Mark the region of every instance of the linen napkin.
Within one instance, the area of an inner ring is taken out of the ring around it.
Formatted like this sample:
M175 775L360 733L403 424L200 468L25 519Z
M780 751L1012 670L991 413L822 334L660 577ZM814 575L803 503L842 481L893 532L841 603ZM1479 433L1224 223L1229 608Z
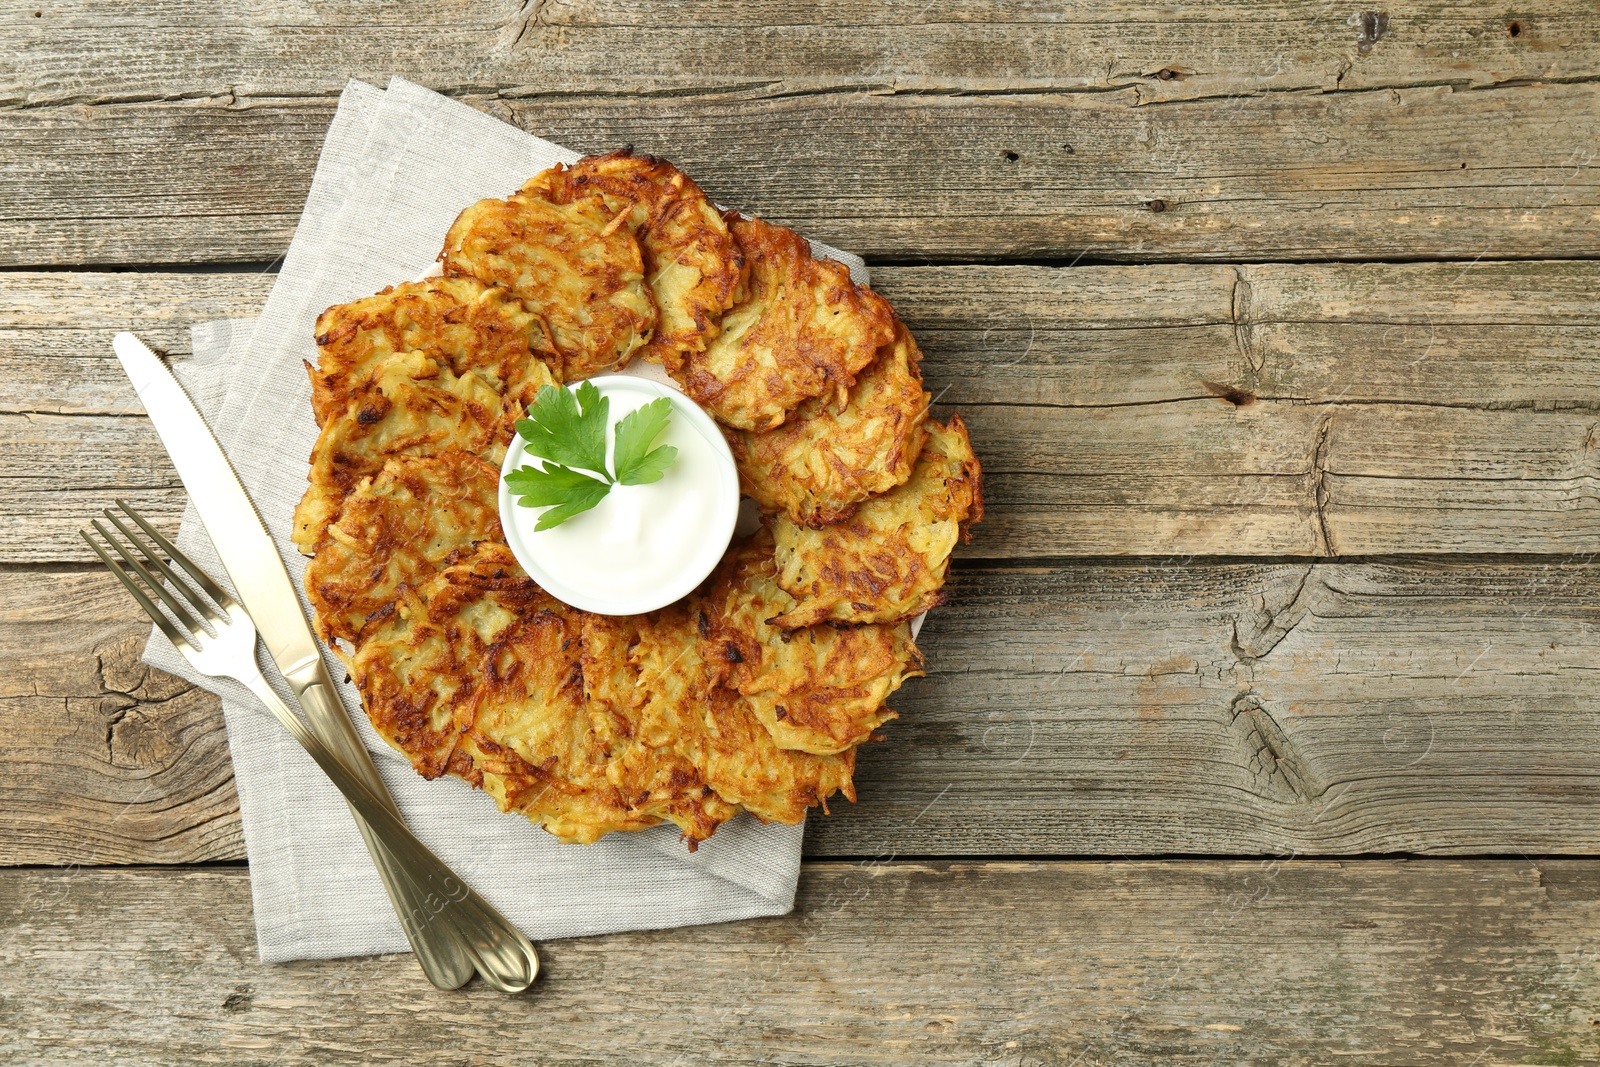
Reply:
M316 362L313 321L325 308L419 276L432 265L454 216L476 199L508 195L539 170L578 155L399 78L386 91L352 80L339 101L295 236L260 318L196 324L192 357L173 367L211 424L273 537L298 587L306 564L289 539L291 514L306 486L308 459L316 434L302 360ZM345 683L340 694L412 829L448 864L535 940L718 922L788 912L793 906L804 827L762 824L742 814L690 854L669 823L636 834L612 834L593 846L564 845L519 817L501 814L488 797L451 778L427 783L371 730L353 687ZM143 659L221 695L238 790L261 958L269 962L405 951L409 948L341 796L270 714L240 685L200 675L153 629ZM216 577L226 577L191 503L184 513L177 544ZM817 253L846 262L857 281L867 281L860 259L813 242ZM346 672L329 656L334 679ZM288 696L263 656L269 678Z

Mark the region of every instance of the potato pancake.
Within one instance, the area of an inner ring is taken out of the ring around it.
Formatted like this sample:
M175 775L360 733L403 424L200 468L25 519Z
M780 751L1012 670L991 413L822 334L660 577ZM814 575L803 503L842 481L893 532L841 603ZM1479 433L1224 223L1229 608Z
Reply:
M688 394L728 426L751 431L766 430L783 423L789 411L808 398L830 393L842 405L856 376L894 336L894 315L885 301L869 289L854 285L844 264L813 258L809 243L795 231L754 218L734 220L733 230L748 264L747 297L723 316L719 335L701 351L689 353L682 368L673 374Z
M768 620L795 609L796 601L777 584L772 538L764 529L725 558L708 595L710 657L719 679L747 698L754 713L779 747L822 755L838 753L869 739L874 728L897 716L883 703L907 678L921 675L921 656L911 638L909 623L849 627L816 626L787 631Z
M316 323L319 364L311 374L313 412L320 427L343 410L350 396L366 385L381 366L405 352L420 351L460 375L471 371L515 402L526 405L550 376L537 368L541 362L560 374L561 361L541 320L505 291L472 278L433 278L392 287L376 295L326 309Z
M761 432L729 431L727 436L739 469L742 491L770 513L783 514L798 525L821 526L847 518L858 503L904 482L920 449L929 397L923 390L919 367L920 352L909 332L896 321L894 342L885 346L859 376L842 405L836 396L820 396L802 403L782 426Z
M721 214L692 180L666 161L623 151L588 157L570 167L556 166L532 178L521 192L563 205L598 194L614 221L626 213L626 223L641 245L646 277L659 317L654 336L638 355L672 369L681 365L684 355L699 352L718 334L724 312L736 302L744 281L744 257Z
M593 195L559 205L536 193L518 192L506 200L484 200L465 209L450 228L440 260L448 277L473 277L488 284L502 286L544 322L561 357L561 377L569 382L624 365L649 340L658 317L646 282L641 248L629 227L613 223L623 217L608 210L602 198Z
M691 601L681 602L639 621L639 640L632 655L639 674L635 700L638 713L638 737L634 752L619 762L654 760L656 753L675 752L686 758L723 800L739 805L764 820L794 825L802 820L808 807L820 804L839 791L853 801L854 749L823 756L780 748L744 697L713 682L705 656L709 643L701 634L702 609Z
M326 527L337 515L344 499L364 478L377 473L389 457L397 455L431 455L462 448L499 467L521 411L473 370L459 376L422 352L409 352L379 365L363 387L348 399L345 409L324 425L311 455L310 485L294 516L294 540L303 552L310 554L324 537ZM530 364L531 378L550 374L541 362Z
M581 660L592 725L603 734L611 761L606 769L608 778L634 810L677 823L691 851L740 809L718 794L673 744L671 738L660 738L658 726L635 706L647 691L640 688L633 654L639 640L641 619L636 618L589 615L583 619ZM698 721L691 709L685 709L685 720Z
M500 546L489 546L490 551L448 568L420 586L403 588L399 599L369 624L359 648L346 661L376 731L408 758L421 775L430 779L460 768L451 764L458 743L475 722L478 689L484 682L488 645L520 618L525 607L541 605L541 593Z
M796 599L796 607L771 620L777 627L792 628L823 623L889 623L911 618L939 603L951 553L958 541L970 539L970 528L982 515L981 472L962 419L953 414L947 427L928 418L924 444L910 478L904 484L862 503L848 520L821 528L800 527L781 515L773 519L778 584Z
M393 601L401 584L417 587L459 555L483 540L502 541L497 502L499 470L472 453L453 448L437 456L397 456L387 460L379 473L361 481L345 500L336 520L326 528L326 538L305 571L305 587L316 612L318 630L325 640L357 641L368 617Z
M885 702L923 667L909 621L940 601L952 551L982 514L981 469L959 416L942 425L928 415L917 344L886 302L789 229L719 210L671 163L625 150L542 171L506 200L481 200L456 217L439 258L445 274L329 308L317 320L318 367L308 367L318 434L305 494L294 514L294 541L311 558L304 578L318 633L346 663L374 729L425 777L456 776L568 843L673 823L691 850L740 813L791 825L838 794L855 801L856 748L896 715ZM693 594L648 615L613 617L577 610L542 590L516 562L499 521L500 468L516 425L539 390L621 367L637 355L657 363L723 427L739 469L740 487L765 513L756 536L731 544L714 574Z
M486 542L467 560L445 569L418 589L405 588L387 616L377 622L348 664L376 730L427 778L450 772L485 790L504 811L522 813L562 840L590 843L609 831L642 829L660 820L634 811L605 776L610 759L603 733L593 729L585 695L581 659L581 614L553 599L525 576L505 546Z

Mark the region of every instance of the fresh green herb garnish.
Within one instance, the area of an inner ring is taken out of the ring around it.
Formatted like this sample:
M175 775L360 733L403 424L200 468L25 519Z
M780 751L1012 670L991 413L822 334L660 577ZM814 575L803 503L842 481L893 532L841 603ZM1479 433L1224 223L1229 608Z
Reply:
M611 483L559 465L549 465L543 468L527 465L506 474L506 482L522 507L548 507L535 526L536 530L549 529L584 511L591 509L609 493Z
M657 482L676 458L677 450L672 446L650 447L669 424L671 413L671 401L664 396L642 406L621 419L616 428L614 458L617 481L627 486Z
M609 420L609 399L587 380L575 392L553 386L543 387L516 428L528 454L545 461L543 468L526 465L506 474L506 483L523 507L548 507L535 525L536 532L552 528L597 505L615 484L638 485L658 481L677 458L677 449L671 446L650 447L670 423L671 400L662 396L622 418L615 429L614 472L607 470L605 429Z
M539 391L525 418L516 422L515 428L525 442L527 454L564 466L579 468L605 474L606 441L605 432L609 414L609 399L601 395L596 387L586 380L575 392L547 384Z

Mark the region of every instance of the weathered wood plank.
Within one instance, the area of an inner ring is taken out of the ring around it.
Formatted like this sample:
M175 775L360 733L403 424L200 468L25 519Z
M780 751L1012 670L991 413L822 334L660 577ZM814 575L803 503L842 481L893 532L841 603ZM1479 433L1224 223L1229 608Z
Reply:
M0 273L0 412L56 415L137 414L143 410L111 352L111 337L123 330L133 331L158 350L178 358L190 355L190 326L198 322L255 315L262 309L275 277L272 273L162 273Z
M1574 853L1600 851L1600 728L1593 711L1600 692L1600 563L1205 564L1189 560L1026 569L961 568L922 636L931 677L909 683L893 703L902 715L859 759L860 802L812 822L807 843L812 855ZM0 572L0 727L9 739L1 782L0 863L116 863L219 858L241 854L220 716L211 699L147 677L134 661L146 627L106 574L8 571Z
M547 1063L1016 1064L1306 1064L1335 1062L1494 1065L1589 1062L1600 1050L1592 1009L1600 992L1589 947L1600 934L1600 863L1517 862L813 863L804 867L796 913L784 918L544 944L546 972L534 992L510 999L477 985L452 994L429 988L408 956L264 966L256 959L245 870L0 871L0 1051L10 1063L406 1063L438 1059L441 1045L459 1062L504 1061L522 1051Z
M1138 87L1143 99L1169 100L1268 90L1397 88L1440 83L1479 88L1520 80L1568 80L1600 74L1600 36L1589 8L1576 0L1543 3L1535 16L1515 6L1432 0L1364 22L1320 0L1281 0L1276 4L1218 3L1199 9L1140 4L944 2L685 2L642 5L606 0L552 0L531 11L517 0L435 2L426 11L369 0L296 8L261 0L229 4L145 2L112 13L88 0L40 8L10 3L6 21L18 49L0 61L0 107L233 94L246 97L337 93L348 75L382 83L393 73L455 91L507 91L515 95L684 91L755 85L786 92L833 88L963 91L1038 90L1091 91Z
M1468 92L1444 85L1348 92L1273 92L1162 103L1148 101L1137 88L1081 93L961 93L844 89L784 95L758 86L705 95L471 96L468 101L529 130L590 152L628 144L675 159L722 202L762 214L868 256L944 260L1025 256L1125 260L1591 256L1600 196L1591 146L1600 136L1600 88L1539 82ZM169 101L70 105L0 111L0 131L13 161L0 178L0 265L267 261L287 246L334 103L326 98L225 96Z
M986 466L991 507L971 556L1013 558L1130 554L1313 555L1401 552L1569 552L1590 550L1596 499L1596 377L1600 367L1600 265L1592 261L1457 264L879 268L876 281L924 342L929 387L968 416ZM79 273L0 274L0 433L12 446L0 455L0 560L88 561L74 530L114 489L170 524L181 510L181 489L127 385L110 355L109 335L130 326L178 354L187 351L187 322L248 313L264 299L270 275Z
M102 571L48 574L9 570L0 573L0 717L7 739L0 752L6 813L0 863L61 862L96 864L199 862L243 856L237 802L219 700L138 661L149 626L140 624L127 595ZM65 831L77 840L63 853Z
M1599 428L1596 412L1479 412L1379 404L1325 411L1303 404L1259 401L1237 410L1217 400L1198 399L1103 409L973 404L960 405L983 460L989 512L966 556L1001 559L1117 555L1303 555L1492 552L1570 554L1594 549ZM181 485L149 423L141 417L0 415L0 541L0 562L84 560L91 555L75 533L87 517L119 495L170 528L182 509Z
M1368 401L1459 406L1569 408L1587 405L1600 356L1600 263L1592 261L1484 262L1470 264L1280 264L1101 266L1066 268L1011 266L876 267L873 282L913 327L950 403L1023 401L1084 408L1210 396L1205 379L1279 400ZM7 272L0 275L0 412L63 414L125 413L129 394L108 347L115 331L132 328L167 353L187 355L192 322L256 314L274 282L271 273Z

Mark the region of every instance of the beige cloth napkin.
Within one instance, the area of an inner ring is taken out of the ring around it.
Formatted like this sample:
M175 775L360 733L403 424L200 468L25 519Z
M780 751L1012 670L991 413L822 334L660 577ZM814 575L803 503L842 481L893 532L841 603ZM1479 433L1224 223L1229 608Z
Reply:
M508 195L537 171L577 155L398 78L385 91L353 80L341 96L294 239L260 319L204 323L193 328L194 357L174 367L207 417L268 526L297 585L306 563L289 540L291 514L306 485L307 458L316 435L302 360L316 361L313 321L324 308L421 275L432 264L455 214L479 198ZM519 817L502 815L486 796L452 779L426 783L370 729L352 686L342 686L343 699L410 825L421 839L535 940L716 922L784 913L792 908L804 828L767 825L740 815L690 855L670 824L586 846L564 845ZM144 661L221 693L240 801L261 958L274 961L406 951L408 947L341 796L280 726L241 686L197 675L161 635L152 631ZM192 505L186 511L177 541L213 574L225 576ZM867 280L860 259L817 244L817 252L846 262L859 281ZM335 679L345 671L329 658Z

